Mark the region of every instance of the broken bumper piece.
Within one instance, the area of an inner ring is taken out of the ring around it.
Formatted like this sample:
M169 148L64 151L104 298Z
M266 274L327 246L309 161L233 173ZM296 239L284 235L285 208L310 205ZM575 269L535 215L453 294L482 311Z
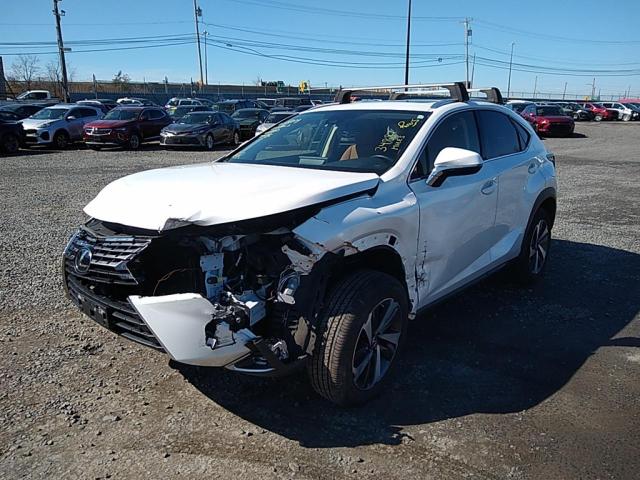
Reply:
M229 366L251 355L253 351L248 347L258 338L246 328L233 332L225 321L216 325L214 337L207 340L206 327L212 320L214 309L213 304L199 294L187 293L153 297L130 296L128 300L167 352L175 361L191 365L224 367Z

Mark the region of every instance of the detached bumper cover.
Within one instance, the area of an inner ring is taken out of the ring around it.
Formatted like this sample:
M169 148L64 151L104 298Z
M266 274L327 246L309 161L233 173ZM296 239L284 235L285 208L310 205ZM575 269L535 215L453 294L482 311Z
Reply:
M176 361L192 365L225 367L252 354L247 344L257 338L248 328L233 333L224 321L217 325L214 348L206 344L205 326L211 321L214 310L213 305L199 294L187 293L153 297L130 296L129 301L141 318L152 332L168 354Z

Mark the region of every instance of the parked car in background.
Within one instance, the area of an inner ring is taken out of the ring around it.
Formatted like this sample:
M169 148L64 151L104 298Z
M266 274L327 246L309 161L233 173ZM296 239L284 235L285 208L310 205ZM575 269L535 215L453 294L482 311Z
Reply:
M260 104L261 108L269 109L269 110L275 106L276 106L276 99L270 98L257 98L256 101Z
M623 105L628 108L630 108L633 112L637 113L637 115L633 115L632 118L634 120L640 120L640 104L637 104L625 102Z
M46 105L38 103L16 103L14 104L10 104L0 105L0 111L10 112L16 116L18 120L24 119L29 117L34 114L46 107Z
M313 105L301 105L299 106L294 108L293 110L296 112L302 112L307 110L313 107Z
M175 97L168 100L164 107L165 109L169 114L169 115L173 116L177 108L181 107L194 106L205 106L212 107L214 103L210 101L202 99L196 98L179 98Z
M84 128L84 140L88 147L97 150L106 147L126 147L134 150L139 149L142 143L159 139L161 130L172 122L166 112L160 107L124 106L113 109L101 120L89 123Z
M71 143L82 139L84 126L88 123L103 117L102 111L95 107L87 105L67 104L60 104L40 110L30 117L21 121L25 132L25 139L26 145L51 145L59 149L64 149Z
M115 100L109 99L83 99L85 100L80 100L76 102L77 104L94 106L101 109L105 114L112 109L120 105Z
M142 98L124 97L125 98L120 98L116 101L118 105L128 105L149 106L158 106L157 104L150 100Z
M31 90L22 93L16 97L16 100L21 101L42 101L53 100L57 101L58 99L53 96L48 90Z
M594 117L592 118L596 121L609 120L617 120L618 116L618 112L615 110L611 110L598 103L590 102L578 102L579 105L592 113Z
M22 125L18 122L11 118L11 112L4 112L0 111L0 153L11 154L15 154L24 143L24 131Z
M199 101L201 104L206 106L213 107L216 103L216 101L210 99L202 98L195 98L195 100Z
M210 110L188 113L175 122L162 129L160 144L165 147L203 147L211 151L217 144L227 144L238 145L240 141L240 133L238 124L227 114Z
M504 106L512 110L517 113L521 113L526 107L531 105L535 105L535 103L533 102L521 100L509 100Z
M285 97L283 98L277 98L275 104L276 106L280 106L290 108L295 108L301 105L312 105L311 100L307 97Z
M6 122L16 122L22 119L22 118L12 111L4 110L0 109L0 120Z
M540 135L548 136L552 135L561 136L570 136L574 133L575 124L573 119L565 114L559 106L551 105L529 105L519 114L530 123L536 132Z
M278 111L274 112L271 112L265 120L264 122L257 126L255 135L258 135L270 128L274 125L278 123L294 116L298 115L298 112L288 111Z
M219 111L232 115L236 111L241 109L250 108L259 108L259 105L255 101L251 100L226 100L215 103Z
M629 121L638 119L638 115L636 111L623 104L619 102L600 102L603 106L610 110L614 110L618 112L618 120Z
M553 102L560 106L567 115L572 117L576 121L591 121L594 117L593 113L576 103L570 102Z
M171 118L172 121L174 122L178 120L185 115L191 112L206 111L212 111L215 109L209 106L201 105L183 105L185 106L174 107L173 106L171 110L167 110L167 112Z
M239 125L241 139L246 139L255 136L256 130L259 125L264 122L269 115L269 111L268 110L253 108L246 108L244 109L240 109L234 112L231 116Z

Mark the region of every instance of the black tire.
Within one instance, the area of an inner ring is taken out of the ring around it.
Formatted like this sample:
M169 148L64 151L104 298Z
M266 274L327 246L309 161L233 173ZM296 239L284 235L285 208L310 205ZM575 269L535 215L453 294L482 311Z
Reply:
M361 404L379 394L392 376L405 339L408 320L408 302L405 289L398 280L387 274L371 270L359 270L339 280L327 296L325 310L320 320L314 351L308 363L308 372L313 388L323 397L341 406ZM385 329L382 325L386 312L390 319Z
M235 131L234 131L232 136L231 145L235 147L239 145L241 143L241 139L240 134L237 130Z
M69 144L70 139L68 134L64 131L59 131L54 135L53 140L53 146L57 149L58 149L62 150L67 148Z
M534 215L530 224L525 233L520 254L512 266L512 276L514 280L525 285L534 283L544 275L548 261L551 244L551 220L548 214L544 209L540 208Z
M210 151L214 149L215 143L214 139L212 135L213 134L208 134L205 138L205 148Z
M19 151L20 145L20 140L18 136L12 133L6 133L3 138L0 146L0 150L1 150L8 154L15 154Z
M142 142L141 138L139 134L134 132L130 135L129 139L128 146L130 150L138 150L140 147Z

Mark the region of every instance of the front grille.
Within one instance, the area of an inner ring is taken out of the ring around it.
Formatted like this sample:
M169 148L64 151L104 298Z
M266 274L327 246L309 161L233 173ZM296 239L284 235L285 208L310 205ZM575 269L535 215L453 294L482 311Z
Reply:
M104 128L99 128L91 127L93 128L89 128L85 129L85 132L89 134L98 135L108 135L111 133L112 129Z
M157 349L163 349L153 334L126 299L129 295L140 294L140 279L130 271L130 264L151 242L151 238L128 236L102 236L94 235L85 230L80 230L69 243L64 253L65 282L70 298L84 313L103 326L129 339ZM83 264L77 261L85 251L91 252L89 262Z
M184 144L182 145L193 144L199 144L197 137L177 136L164 136L162 142L162 143L167 144L173 144L177 145Z
M90 281L126 285L138 285L138 281L129 270L127 263L142 252L149 244L151 240L147 238L140 238L128 236L118 236L102 237L94 236L83 230L81 230L70 243L65 254L65 264L67 268L73 271L75 275ZM75 267L76 254L85 248L91 252L91 260L87 272L79 272Z
M24 130L25 134L30 135L35 135L37 131L38 130L32 129L26 129Z

